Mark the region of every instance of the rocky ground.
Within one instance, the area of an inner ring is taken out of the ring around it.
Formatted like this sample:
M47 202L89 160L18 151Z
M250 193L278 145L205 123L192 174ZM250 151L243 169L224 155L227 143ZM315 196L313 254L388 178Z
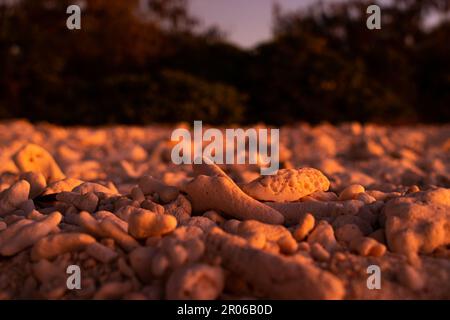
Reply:
M281 129L281 169L276 176L261 177L257 166L174 165L169 155L173 146L169 139L173 128L152 126L148 127L66 128L43 124L33 125L23 121L0 123L0 299L36 298L41 299L245 299L262 298L285 299L450 299L450 126L385 127L355 124L310 126L302 124ZM78 265L81 271L81 289L68 290L66 270L69 265ZM381 289L371 289L376 283L367 270L369 266L379 267L381 272Z

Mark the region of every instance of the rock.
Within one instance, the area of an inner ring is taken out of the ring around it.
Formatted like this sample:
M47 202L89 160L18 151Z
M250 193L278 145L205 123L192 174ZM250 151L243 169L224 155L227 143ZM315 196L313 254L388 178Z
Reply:
M397 276L398 279L401 284L411 290L415 291L419 291L423 289L426 284L426 280L422 272L409 265L405 265L398 269Z
M346 224L336 228L336 232L335 232L337 240L340 241L344 242L348 244L352 242L355 239L359 239L363 237L363 234L358 226L354 224Z
M21 175L21 178L29 182L30 186L30 193L29 197L32 199L41 194L45 189L47 185L45 177L39 172L26 172Z
M299 169L285 169L279 170L277 174L272 176L263 176L241 187L243 191L255 199L263 201L273 201L277 202L294 201L318 191L327 191L330 185L330 183L326 177L318 170L311 168L303 168Z
M48 185L43 192L42 195L57 194L55 193L66 192L70 192L76 187L82 184L84 182L82 181L77 179L71 178L67 178L57 181L56 181Z
M244 220L254 219L263 222L274 224L281 224L284 220L283 216L277 211L252 198L246 194L228 177L199 175L193 180L185 186L185 190L189 197L193 211L203 212L210 210L214 210L223 212L233 217Z
M23 203L28 200L29 195L30 191L30 184L25 180L20 180L15 183L9 188L3 191L0 195L0 216L5 215L13 211L19 207Z
M386 236L388 245L391 251L401 253L414 260L418 253L423 253L428 254L432 252L440 246L450 244L450 189L439 188L434 190L414 193L404 197L391 200L387 203L384 210L386 217Z
M102 185L98 183L86 182L85 182L78 185L74 188L73 188L72 192L83 194L85 194L89 192L99 193L112 194L117 194L117 190L114 190Z
M320 244L316 242L317 243L312 244L311 247L311 254L314 259L322 262L327 261L330 259L330 255L328 251Z
M203 264L195 264L193 265L184 267L177 270L169 277L166 287L166 298L170 300L174 299L181 300L208 300L217 299L224 287L224 273L221 268Z
M34 144L28 144L17 152L13 158L16 165L21 172L26 172L30 171L35 172L39 172L44 175L45 179L49 183L60 180L65 178L65 176L54 159L46 150L39 146Z
M91 192L81 195L77 193L71 192L60 192L56 197L58 201L64 202L72 205L76 207L77 209L90 212L91 213L95 212L98 205L99 199L95 194Z
M325 221L320 221L315 228L309 235L307 240L310 245L317 243L321 244L327 251L332 251L338 246L334 233L334 231L331 225Z
M335 218L332 224L335 230L347 224L351 224L355 225L359 228L363 235L367 235L374 231L373 230L370 224L366 221L358 216L352 215L341 215Z
M174 216L166 214L158 214L144 209L136 208L135 212L132 213L129 218L129 228L128 230L131 235L136 238L141 239L150 237L163 235L172 231L176 228L177 224L177 220Z
M355 184L347 187L341 192L339 196L339 200L343 201L345 200L349 200L356 199L357 195L358 195L365 192L365 188L361 185L357 184Z

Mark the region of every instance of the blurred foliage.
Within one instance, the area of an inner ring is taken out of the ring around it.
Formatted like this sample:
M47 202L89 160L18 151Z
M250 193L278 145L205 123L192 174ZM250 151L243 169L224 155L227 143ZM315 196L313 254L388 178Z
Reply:
M449 0L398 0L382 6L382 30L366 29L366 7L374 1L352 1L325 5L320 2L307 10L286 13L279 7L274 8L273 38L251 50L245 50L230 44L218 28L201 29L196 18L189 14L186 0L82 0L82 31L69 31L66 27L66 8L74 1L62 0L20 0L12 5L0 5L0 118L23 117L35 121L42 120L65 124L146 123L202 120L211 123L265 122L279 124L302 120L313 122L325 121L336 122L352 120L397 123L450 121L450 24L448 18L430 30L424 27L424 22L432 14L449 12Z

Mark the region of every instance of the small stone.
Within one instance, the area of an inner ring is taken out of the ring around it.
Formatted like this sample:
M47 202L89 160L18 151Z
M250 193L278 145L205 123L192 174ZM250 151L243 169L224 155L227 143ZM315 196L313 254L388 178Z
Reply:
M47 182L52 182L60 180L65 178L65 176L52 156L43 148L37 145L33 144L28 144L17 152L13 158L15 163L21 172L38 172L42 174Z

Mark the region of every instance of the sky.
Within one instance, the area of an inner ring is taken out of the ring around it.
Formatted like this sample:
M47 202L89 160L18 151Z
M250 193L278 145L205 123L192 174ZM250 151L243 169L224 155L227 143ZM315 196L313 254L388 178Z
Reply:
M190 0L190 9L193 14L201 19L205 25L218 25L221 29L225 31L231 41L243 47L248 48L261 41L268 39L271 33L272 11L272 6L275 0ZM276 0L285 9L295 9L306 6L319 0Z
M190 0L190 9L192 13L202 21L205 26L216 25L227 34L229 40L239 45L244 48L250 48L262 41L269 39L271 34L272 12L272 7L274 2L279 3L284 10L292 10L306 7L320 0ZM439 14L436 13L429 16L425 21L425 27L433 27L439 20ZM341 0L321 0L325 3L343 1ZM394 0L378 0L377 3L388 3ZM442 17L450 20L450 11L447 15Z

